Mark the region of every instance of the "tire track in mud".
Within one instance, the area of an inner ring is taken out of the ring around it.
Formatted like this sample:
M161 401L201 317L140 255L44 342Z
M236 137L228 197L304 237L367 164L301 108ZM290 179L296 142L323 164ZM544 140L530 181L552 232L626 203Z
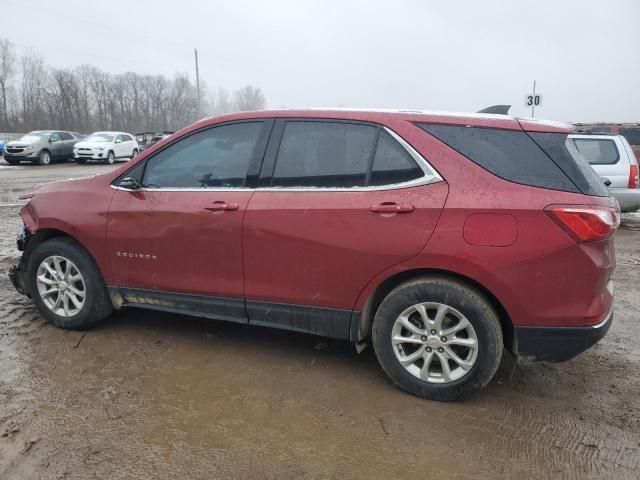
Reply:
M640 435L605 425L579 421L573 417L548 415L528 409L504 405L497 413L494 407L488 416L469 418L471 424L478 423L473 428L483 432L490 432L499 449L508 457L521 459L526 464L546 463L556 465L563 465L579 468L588 465L590 473L603 474L612 468L621 467L637 478L640 473Z

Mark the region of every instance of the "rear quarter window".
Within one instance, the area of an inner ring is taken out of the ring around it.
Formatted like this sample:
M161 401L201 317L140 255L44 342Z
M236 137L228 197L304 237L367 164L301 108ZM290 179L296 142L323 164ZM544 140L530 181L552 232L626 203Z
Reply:
M516 183L531 186L596 196L609 196L609 192L599 178L573 146L569 147L566 133L540 133L460 126L425 124L419 124L420 128L434 136L486 170L501 178Z
M571 192L579 192L578 188L564 172L556 164L532 139L528 134L522 131L513 131L496 129L446 125L426 124L418 124L420 128L443 142L486 170L503 179L525 185Z

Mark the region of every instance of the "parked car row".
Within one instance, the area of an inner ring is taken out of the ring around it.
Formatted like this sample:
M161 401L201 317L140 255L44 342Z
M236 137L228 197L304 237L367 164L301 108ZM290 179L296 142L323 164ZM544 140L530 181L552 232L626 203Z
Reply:
M45 165L58 161L73 159L80 163L84 163L89 160L97 160L112 165L116 160L132 158L141 150L133 136L124 132L96 132L86 137L76 132L49 130L38 130L31 132L17 140L8 142L4 147L4 160L11 165L16 165L23 161Z

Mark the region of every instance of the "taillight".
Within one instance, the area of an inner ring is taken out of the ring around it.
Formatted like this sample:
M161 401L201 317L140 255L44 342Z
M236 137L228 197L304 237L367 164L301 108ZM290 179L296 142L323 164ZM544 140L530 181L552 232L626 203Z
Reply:
M634 164L632 164L630 170L630 172L628 186L629 189L637 189L639 185L639 169L638 165Z
M557 206L553 205L545 208L546 213L563 229L578 242L589 242L604 239L612 235L618 227L620 222L620 216L617 210L610 208L594 206Z

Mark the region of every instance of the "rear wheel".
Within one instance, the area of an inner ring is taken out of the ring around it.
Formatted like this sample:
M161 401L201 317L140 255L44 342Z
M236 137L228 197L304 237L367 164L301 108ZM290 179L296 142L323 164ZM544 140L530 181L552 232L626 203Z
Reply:
M82 330L91 328L109 315L113 308L106 288L98 268L89 254L75 241L67 237L58 237L39 244L31 256L29 264L29 289L34 302L44 316L57 326L65 329Z
M396 385L409 393L434 400L447 401L458 400L483 387L492 379L499 365L503 349L502 330L496 313L484 296L474 289L462 283L441 277L419 279L399 286L384 299L375 316L372 335L376 356L383 369Z
M39 155L38 157L38 161L40 165L49 165L51 162L51 155L49 151L47 150L42 150Z
M109 151L107 156L105 160L105 163L111 165L115 163L115 156L113 151Z

